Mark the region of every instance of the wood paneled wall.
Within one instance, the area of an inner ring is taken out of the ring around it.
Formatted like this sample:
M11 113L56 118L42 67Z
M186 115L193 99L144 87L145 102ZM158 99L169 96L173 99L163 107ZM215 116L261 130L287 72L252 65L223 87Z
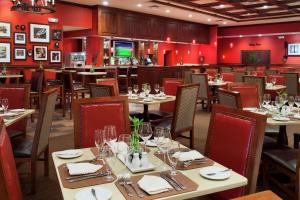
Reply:
M198 43L204 44L208 44L210 40L209 35L209 25L200 24L189 22L168 18L135 12L127 11L119 9L103 7L99 7L98 19L98 31L99 35L106 36L114 36L130 38L146 39L161 40L166 40L167 37L170 37L171 41L192 43L193 39Z

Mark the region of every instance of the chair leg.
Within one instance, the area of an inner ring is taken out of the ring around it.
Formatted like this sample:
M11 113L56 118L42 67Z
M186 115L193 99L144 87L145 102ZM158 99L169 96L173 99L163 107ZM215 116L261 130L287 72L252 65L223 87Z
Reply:
M262 166L263 170L262 171L263 175L262 173L263 177L263 187L264 189L268 189L270 188L269 185L269 161L268 163L267 159L263 159L262 162Z
M31 181L30 179L31 183L31 189L30 194L35 194L36 190L36 161L31 161Z
M194 129L190 130L190 148L193 149L194 149L194 130L192 130Z
M47 147L44 153L44 176L49 176L49 147Z

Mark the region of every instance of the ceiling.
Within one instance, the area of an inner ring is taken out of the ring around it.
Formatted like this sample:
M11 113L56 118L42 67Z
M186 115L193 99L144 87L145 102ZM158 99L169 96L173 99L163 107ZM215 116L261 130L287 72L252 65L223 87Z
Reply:
M232 26L256 24L273 23L292 21L300 21L300 0L256 0L258 1L250 0L61 0L63 1L86 5L92 6L95 5L102 5L106 2L109 4L107 6L156 15L189 21L211 25L228 26Z

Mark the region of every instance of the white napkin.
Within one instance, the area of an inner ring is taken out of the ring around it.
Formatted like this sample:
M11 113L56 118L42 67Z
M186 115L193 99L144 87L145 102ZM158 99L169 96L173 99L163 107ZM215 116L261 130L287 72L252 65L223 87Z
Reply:
M186 161L198 159L201 159L205 157L202 154L195 150L190 150L192 151L184 152L177 152L173 154L173 157L178 158L178 160L183 162Z
M128 149L128 145L125 142L121 141L119 142L111 142L109 145L113 153L123 153L121 154L125 153L123 154L127 153Z
M61 151L57 153L57 155L70 156L77 155L81 153L81 151L75 150L63 150L65 151Z
M7 113L0 114L0 117L12 117L17 116L17 114L12 112L5 112Z
M21 109L15 109L9 110L12 112L24 112L26 110L23 108Z
M70 163L66 164L66 165L68 169L70 175L78 175L85 174L94 173L101 169L104 166L102 165L97 165L89 163Z
M157 176L145 175L144 175L142 179L139 180L137 184L139 185L139 187L149 194L151 195L160 193L165 192L171 189L172 189L172 187L167 181L162 178Z

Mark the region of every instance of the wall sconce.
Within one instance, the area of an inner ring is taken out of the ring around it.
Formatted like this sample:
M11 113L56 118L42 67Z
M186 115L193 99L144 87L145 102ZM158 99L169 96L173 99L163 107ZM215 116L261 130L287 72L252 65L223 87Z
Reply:
M190 55L190 50L188 50L188 55Z
M171 41L171 38L169 37L167 37L166 41L169 42Z
M234 48L232 47L234 46L232 42L230 44L230 48Z
M176 55L178 55L178 50L175 51Z
M166 50L163 50L163 54L166 54Z

